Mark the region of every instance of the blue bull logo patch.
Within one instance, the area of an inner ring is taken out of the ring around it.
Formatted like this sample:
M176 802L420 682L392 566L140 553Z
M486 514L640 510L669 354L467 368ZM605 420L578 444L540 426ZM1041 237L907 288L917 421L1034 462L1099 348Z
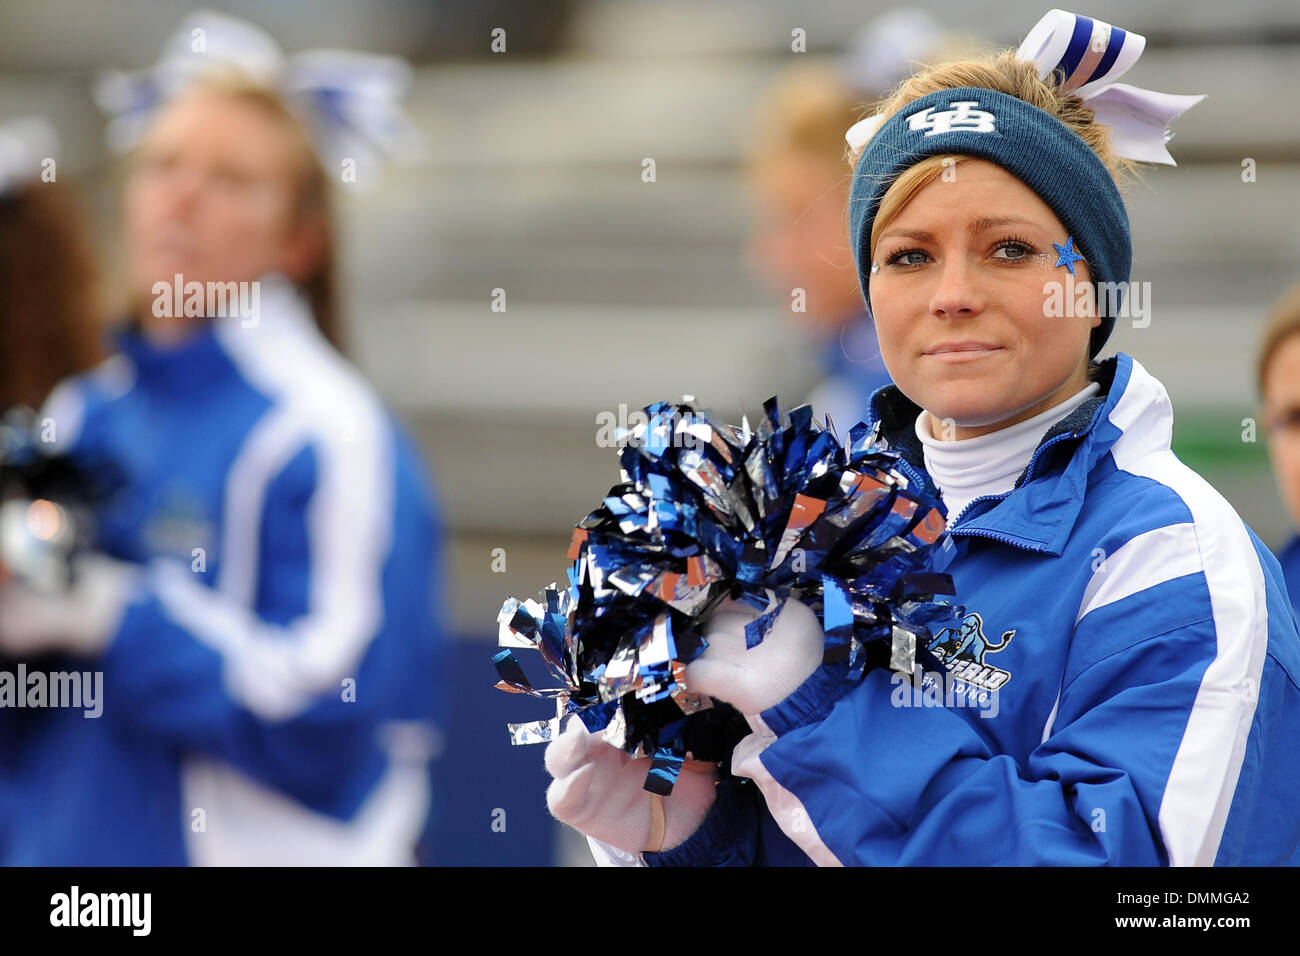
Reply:
M1012 677L1009 671L985 663L985 655L999 652L1005 648L1016 633L1014 629L1003 632L998 643L990 643L984 634L982 617L977 613L968 613L959 626L945 628L937 632L927 648L945 666L953 677L987 690L996 691L1003 687Z

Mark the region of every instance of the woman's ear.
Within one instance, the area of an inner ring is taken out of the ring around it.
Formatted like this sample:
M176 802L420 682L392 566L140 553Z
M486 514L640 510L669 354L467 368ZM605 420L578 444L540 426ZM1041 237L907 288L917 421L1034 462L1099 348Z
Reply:
M280 256L279 271L296 283L304 282L319 268L326 251L326 230L317 217L307 216L300 219L290 229Z

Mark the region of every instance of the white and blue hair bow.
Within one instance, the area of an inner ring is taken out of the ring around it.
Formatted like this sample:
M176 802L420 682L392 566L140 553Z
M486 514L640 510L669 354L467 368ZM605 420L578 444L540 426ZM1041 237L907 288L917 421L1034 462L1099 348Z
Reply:
M341 50L314 50L287 56L268 34L250 23L208 10L192 13L168 39L155 66L136 72L110 71L102 76L95 87L96 102L109 117L108 136L110 147L122 153L139 143L155 111L194 79L208 72L232 69L282 95L308 125L322 159L330 164L350 158L360 167L379 168L383 160L410 161L424 156L423 139L402 111L400 101L410 84L411 70L402 59Z
M14 118L0 124L0 197L28 183L40 181L46 160L55 158L59 145L58 135L52 125L44 118L32 116Z
M1137 62L1145 47L1146 37L1092 18L1053 8L1036 23L1017 50L1017 58L1037 64L1040 80L1059 70L1063 77L1061 88L1080 97L1094 110L1097 121L1109 127L1114 154L1137 161L1176 165L1165 144L1173 137L1168 124L1206 96L1169 94L1115 82ZM846 132L845 139L854 150L860 148L884 120L878 113L855 124Z
M841 73L855 89L864 96L876 99L910 75L916 61L934 53L943 36L941 22L927 10L914 6L895 7L867 22L858 32L841 62Z

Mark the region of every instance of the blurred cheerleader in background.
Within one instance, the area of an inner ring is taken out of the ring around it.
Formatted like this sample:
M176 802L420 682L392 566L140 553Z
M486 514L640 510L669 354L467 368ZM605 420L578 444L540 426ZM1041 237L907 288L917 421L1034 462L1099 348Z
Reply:
M1300 284L1294 286L1276 303L1267 323L1257 365L1257 383L1263 403L1263 416L1269 451L1281 497L1292 523L1290 538L1278 553L1292 604L1300 618L1300 460Z
M132 151L123 204L131 315L113 334L114 355L92 372L59 385L42 414L57 427L57 449L77 459L110 460L125 473L125 485L97 514L97 551L77 561L75 587L53 598L13 580L0 593L0 648L12 655L63 652L103 675L102 714L94 720L73 709L51 710L19 754L0 846L8 864L412 864L431 811L430 761L436 749L440 530L429 480L416 448L370 387L340 354L329 180L317 143L340 150L340 169L366 168L405 128L393 102L405 68L392 60L333 52L283 57L270 37L239 21L202 13L181 25L156 68L138 76L114 75L99 90L101 104L116 112L109 138Z

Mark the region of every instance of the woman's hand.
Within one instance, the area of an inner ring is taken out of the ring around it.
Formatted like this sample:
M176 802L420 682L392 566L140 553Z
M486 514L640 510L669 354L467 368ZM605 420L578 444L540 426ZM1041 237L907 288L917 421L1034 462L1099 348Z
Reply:
M93 552L74 558L74 582L67 592L52 595L36 590L15 577L8 577L0 583L0 649L14 656L62 652L85 657L96 656L104 650L118 629L139 567Z
M588 732L579 720L572 719L562 734L546 748L545 766L554 779L547 791L548 808L557 819L604 843L636 853L671 849L681 844L698 829L714 804L717 766L687 759L670 796L661 799L643 788L652 761L647 757L637 758L603 741L601 732ZM745 626L760 613L734 600L724 603L705 625L704 636L709 646L685 671L687 689L727 702L745 714L757 714L781 702L810 676L823 661L823 629L814 612L800 602L789 599L763 642L752 649L746 647Z
M636 758L602 740L602 732L589 732L579 719L571 719L562 734L545 748L545 767L554 779L547 791L547 806L556 818L594 839L631 852L668 850L679 845L698 829L713 805L718 774L716 765L687 760L670 795L662 798L643 789L652 760L647 757Z
M764 640L754 648L746 647L745 626L761 613L740 602L727 601L710 618L703 633L708 645L703 654L686 668L685 679L690 692L704 694L731 704L744 714L756 715L778 704L798 688L822 664L824 643L823 628L815 613L803 603L791 598L785 604Z

